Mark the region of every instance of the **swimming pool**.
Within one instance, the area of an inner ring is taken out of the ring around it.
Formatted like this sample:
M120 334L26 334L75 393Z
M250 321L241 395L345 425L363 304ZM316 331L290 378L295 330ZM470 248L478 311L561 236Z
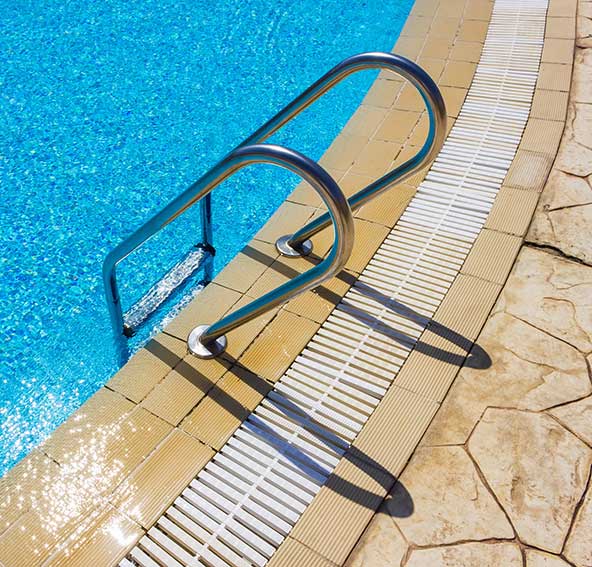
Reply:
M0 0L0 118L3 125L0 137L0 335L0 476L72 413L116 371L119 363L103 295L101 265L106 253L320 75L342 59L356 52L391 49L412 5L412 0L289 1L231 0L220 2L155 0L90 2L47 0L14 3ZM245 169L213 193L215 273L243 247L292 189L297 178L277 168L258 166ZM348 79L272 139L318 159L352 113L376 74L369 73ZM200 232L197 206L122 263L119 272L124 304L130 305L198 241ZM131 343L136 347L162 324L162 313Z

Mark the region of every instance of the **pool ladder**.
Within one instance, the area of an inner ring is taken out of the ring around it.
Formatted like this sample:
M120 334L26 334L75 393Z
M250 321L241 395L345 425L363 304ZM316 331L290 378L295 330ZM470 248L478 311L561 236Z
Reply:
M194 204L200 203L202 233L201 242L196 247L202 252L206 273L206 284L211 278L211 257L214 252L211 221L211 191L226 179L244 167L257 163L267 163L287 169L297 174L315 189L329 210L295 233L278 238L276 247L283 256L302 256L310 254L312 249L311 237L332 223L336 235L331 251L322 262L268 293L210 325L199 325L188 336L188 347L190 352L201 358L213 358L226 349L226 333L302 293L315 288L338 273L348 261L354 242L354 228L352 212L397 183L402 182L433 161L443 144L446 127L446 108L439 89L427 73L414 62L395 54L379 52L371 52L351 56L338 64L275 115L194 183L110 252L104 261L103 276L111 322L116 336L132 336L136 326L123 314L116 276L117 264ZM269 137L325 93L349 75L365 69L378 69L390 71L409 81L423 98L429 116L429 130L424 144L413 157L346 199L336 182L319 164L298 152L285 147L262 143Z

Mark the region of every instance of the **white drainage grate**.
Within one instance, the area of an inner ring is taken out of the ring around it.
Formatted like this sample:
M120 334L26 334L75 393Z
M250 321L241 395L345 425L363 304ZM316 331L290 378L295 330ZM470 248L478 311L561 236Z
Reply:
M431 170L397 224L349 292L265 400L119 565L123 566L264 566L328 477L386 391L452 283L484 223L515 154L528 116L542 51L547 3L543 0L496 0L483 54L463 108Z

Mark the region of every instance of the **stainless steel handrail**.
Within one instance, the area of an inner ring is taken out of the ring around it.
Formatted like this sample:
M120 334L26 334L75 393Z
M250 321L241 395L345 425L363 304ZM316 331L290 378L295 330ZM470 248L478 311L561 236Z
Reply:
M382 52L368 52L349 57L334 67L286 106L244 141L240 146L256 143L261 143L328 91L348 76L359 71L370 69L384 69L401 76L412 84L423 98L428 112L429 128L425 142L415 155L408 160L369 185L348 199L351 209L355 210L370 200L382 193L396 183L401 182L410 177L433 160L441 148L446 134L446 107L438 87L427 73L415 63L404 57L395 54ZM308 239L331 223L330 215L324 214L294 234L281 237L276 245L281 254L288 256L299 256L309 254L313 246Z
M199 202L223 181L247 165L258 163L269 163L289 170L299 175L317 191L326 205L335 228L335 241L330 254L321 263L212 325L202 325L192 331L187 342L191 352L203 358L210 358L222 352L227 344L224 334L233 329L299 294L314 288L340 271L349 257L353 246L354 234L352 213L345 197L332 177L318 164L300 153L281 146L257 145L242 146L234 150L107 255L103 268L103 275L111 319L114 328L123 333L124 322L116 275L117 264L147 240L194 204Z

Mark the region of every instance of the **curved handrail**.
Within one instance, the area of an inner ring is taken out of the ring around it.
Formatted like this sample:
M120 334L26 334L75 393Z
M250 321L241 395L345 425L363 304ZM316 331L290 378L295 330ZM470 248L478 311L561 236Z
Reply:
M240 146L256 143L261 143L328 91L348 76L361 70L374 69L385 69L405 78L418 90L424 101L428 112L429 122L428 134L423 145L414 156L352 196L348 200L351 209L355 210L390 187L395 183L404 181L433 160L443 145L446 131L446 108L441 94L437 86L428 74L415 63L404 57L395 54L383 52L368 52L349 57L334 67L287 105L244 141ZM330 224L331 220L328 214L324 214L290 236L280 238L277 244L278 250L285 255L302 255L310 252L312 245L304 246L305 241Z
M295 296L316 287L339 271L347 261L353 246L353 217L345 197L332 177L318 164L298 152L281 146L260 144L238 147L109 253L103 265L103 275L110 315L114 328L123 331L124 322L116 275L117 264L147 240L193 205L207 195L223 181L247 165L258 163L269 163L289 170L299 175L317 190L327 207L335 228L335 243L328 257L313 268L210 326L200 326L191 333L189 341L190 350L198 356L209 358L222 352L225 347L224 333L233 329Z

